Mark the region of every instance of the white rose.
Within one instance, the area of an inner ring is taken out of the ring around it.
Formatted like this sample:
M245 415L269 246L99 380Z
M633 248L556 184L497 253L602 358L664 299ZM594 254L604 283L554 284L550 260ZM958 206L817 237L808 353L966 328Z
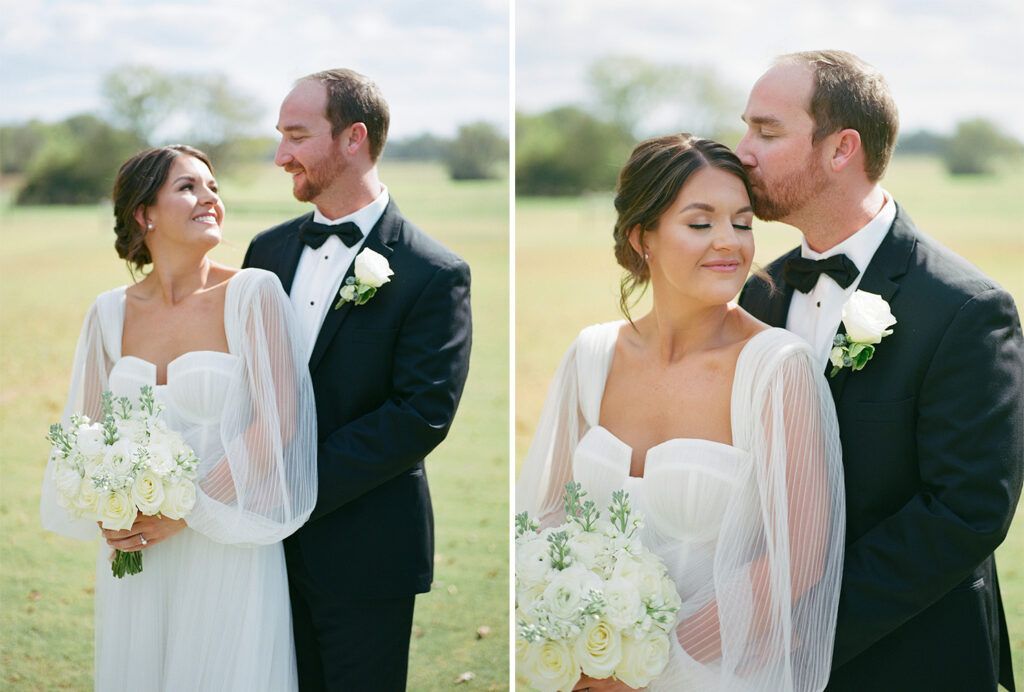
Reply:
M160 511L165 495L163 486L160 476L152 471L148 470L142 472L136 477L131 489L131 499L144 515L153 515Z
M160 510L161 514L171 519L183 519L195 505L196 497L195 484L189 481L164 486L164 500Z
M77 431L76 445L81 454L87 457L92 457L99 456L105 453L105 446L103 427L99 424L91 424L82 427Z
M636 688L644 688L653 680L662 673L668 662L670 653L668 636L662 633L658 633L638 640L630 637L622 637L622 660L615 670L615 676L629 687Z
M386 258L371 249L364 248L356 258L354 270L356 279L363 284L374 287L379 287L388 282L393 273Z
M564 642L544 640L538 640L523 648L519 666L516 671L526 676L533 687L542 692L570 691L580 678L580 668L568 646ZM521 650L517 646L517 654Z
M604 616L616 629L625 629L633 626L645 616L646 611L636 586L628 580L621 577L613 577L604 585L604 595L606 606Z
M136 507L126 491L115 491L104 494L101 498L99 506L103 528L117 530L131 528L137 515Z
M892 330L887 328L897 323L887 303L878 295L858 290L847 300L842 309L842 320L851 341L860 343L875 344L879 343L883 337L892 334Z
M583 628L573 647L573 652L584 673L594 678L600 679L609 677L622 658L622 637L618 629L614 628L604 619L591 618Z

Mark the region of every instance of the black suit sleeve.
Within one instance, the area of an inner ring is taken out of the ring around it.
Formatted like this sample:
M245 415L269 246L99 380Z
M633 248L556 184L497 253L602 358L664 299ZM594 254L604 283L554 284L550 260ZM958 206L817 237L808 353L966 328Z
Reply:
M383 405L335 430L321 443L319 451L319 497L311 519L316 519L357 498L417 464L444 439L451 425L468 372L471 341L470 274L468 266L461 261L437 269L428 281L401 326L394 351L391 396Z
M964 579L1003 542L1020 494L1024 453L1024 350L1019 319L1011 296L998 288L980 293L963 304L948 327L926 371L917 402L916 439L920 489L905 505L846 547L839 621L846 623L837 633L833 665L839 667L939 599Z

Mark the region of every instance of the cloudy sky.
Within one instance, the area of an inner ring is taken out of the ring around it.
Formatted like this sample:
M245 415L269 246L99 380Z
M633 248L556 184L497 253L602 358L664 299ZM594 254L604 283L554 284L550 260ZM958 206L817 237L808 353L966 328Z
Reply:
M509 0L449 0L427 3L410 0L377 0L367 3L317 0L0 0L0 123L18 122L35 117L50 121L103 107L98 87L104 74L120 65L146 65L170 72L220 72L263 107L266 132L271 135L280 102L296 77L329 67L349 67L373 77L392 106L392 136L401 137L428 131L444 136L452 135L459 124L486 119L508 132L509 52Z
M349 66L375 78L392 105L392 136L403 137L426 131L450 136L459 124L484 119L508 131L509 0L447 0L429 3L412 0L377 0L369 4L323 0L0 0L0 124L36 117L50 121L102 107L98 84L107 71L126 64L150 65L166 71L221 72L263 108L263 126L270 135L280 101L295 77L330 66ZM832 4L820 0L514 0L516 24L515 98L517 106L529 112L569 102L587 103L586 69L597 57L630 53L654 62L707 66L743 95L777 53L836 46L854 52L877 66L889 79L900 107L904 133L924 127L948 133L958 120L981 115L1024 140L1024 4L1016 0L865 0Z
M821 48L838 48L851 51L876 66L888 79L900 110L903 133L925 128L948 134L959 120L979 116L988 117L1024 141L1024 4L1017 0L861 0L840 3L821 0L705 0L682 2L675 0L516 0L516 100L519 107L529 112L568 102L587 103L586 67L597 58L609 54L632 54L653 62L709 66L745 95L777 54Z

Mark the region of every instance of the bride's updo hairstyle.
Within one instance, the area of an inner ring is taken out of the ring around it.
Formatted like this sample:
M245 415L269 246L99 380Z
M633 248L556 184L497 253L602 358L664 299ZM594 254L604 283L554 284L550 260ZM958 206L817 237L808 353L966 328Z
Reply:
M619 175L614 204L618 216L613 231L616 261L626 270L620 285L620 310L628 318L632 295L639 287L643 292L650 279L650 268L642 254L636 252L630 242L631 231L638 228L641 248L645 233L656 229L660 218L674 203L687 180L696 172L706 167L714 167L735 175L744 183L748 196L752 196L748 176L741 162L729 148L712 140L695 137L688 132L645 140L637 145Z
M130 271L140 270L153 261L144 239L148 230L135 219L135 213L141 207L148 207L155 203L159 191L166 181L171 167L176 158L183 155L191 156L203 162L213 172L212 164L205 153L187 145L175 144L145 150L133 156L121 166L115 181L113 190L115 245L119 257L126 260Z

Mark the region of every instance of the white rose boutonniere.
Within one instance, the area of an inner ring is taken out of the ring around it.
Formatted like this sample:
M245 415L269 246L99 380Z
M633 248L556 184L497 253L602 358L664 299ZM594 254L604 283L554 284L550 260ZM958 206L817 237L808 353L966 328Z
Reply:
M358 306L366 303L374 296L378 288L389 281L393 273L386 258L373 250L364 248L355 259L354 270L354 276L348 277L339 291L339 298L333 309L338 310L345 302L352 302Z
M834 377L843 367L850 367L853 372L862 369L873 356L874 348L884 337L892 334L893 330L888 328L897 323L885 300L878 295L858 290L847 300L842 309L842 322L846 330L846 334L836 334L829 358L833 366L829 377Z

